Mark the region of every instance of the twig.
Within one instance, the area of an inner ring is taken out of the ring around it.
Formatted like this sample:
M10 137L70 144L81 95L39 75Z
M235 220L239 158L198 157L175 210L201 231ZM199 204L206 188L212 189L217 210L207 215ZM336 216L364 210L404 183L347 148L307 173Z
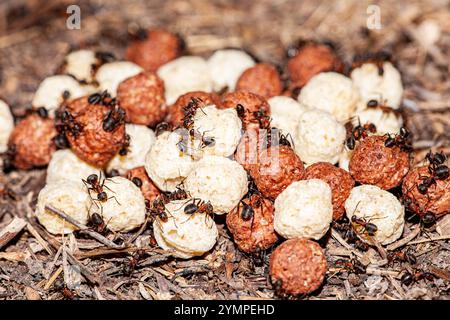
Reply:
M351 247L340 235L336 230L332 229L331 232L331 236L342 245L347 249L357 256L357 257L361 258L364 256L358 252Z
M433 238L418 240L407 243L407 245L410 245L423 243L437 241L450 239L450 235L443 235L445 236L431 237Z
M66 251L67 257L67 258L72 265L75 265L79 267L81 273L90 283L95 284L100 284L100 280L98 276L92 272L79 261L70 253Z
M107 246L116 249L122 249L125 247L116 244L110 240L106 238L100 234L92 230L86 226L80 223L60 210L50 205L46 205L44 209L48 210L57 215L71 224L77 227L82 232L87 234L98 241Z
M389 245L386 249L390 251L396 250L397 249L407 244L413 239L419 235L420 231L420 227L416 227L415 229L410 232L407 236Z
M62 272L63 271L63 267L61 265L53 274L45 285L43 289L46 290L47 290L51 287L58 277Z
M52 249L49 246L47 242L40 234L32 225L33 224L29 223L27 225L27 230L35 237L38 242L46 251L49 255L53 255L54 253Z
M0 249L10 242L10 241L20 233L26 225L27 224L25 220L21 218L15 217L7 226L0 231Z

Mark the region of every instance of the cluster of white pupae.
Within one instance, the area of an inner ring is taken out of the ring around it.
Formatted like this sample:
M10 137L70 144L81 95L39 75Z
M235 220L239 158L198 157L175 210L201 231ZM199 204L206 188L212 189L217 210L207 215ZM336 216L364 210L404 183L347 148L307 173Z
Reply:
M175 256L186 259L204 254L214 247L218 234L214 220L207 214L187 214L184 210L189 203L208 203L213 206L215 214L225 214L237 206L247 191L247 172L232 157L242 136L242 122L234 109L218 109L214 104L197 110L193 117L193 127L198 134L194 136L187 130L181 129L156 135L146 126L127 124L126 131L130 139L127 155L116 155L107 166L108 171L115 169L121 174L136 167L143 166L153 183L162 191L174 191L183 185L190 198L166 203L165 208L167 219L156 218L153 225L155 239L161 248L173 251ZM302 88L297 100L282 95L268 99L271 110L271 124L292 138L294 150L306 165L321 161L344 164L350 155L344 147L346 132L344 126L346 121L356 118L362 123L369 121L374 123L380 133L397 132L403 124L396 114L377 109L367 109L367 101L385 99L388 105L394 109L399 107L403 89L398 71L388 61L384 66L384 75L379 75L374 64L364 64L352 72L350 78L334 72L319 73ZM52 205L84 224L88 224L90 215L94 212L101 214L108 229L115 232L126 232L143 225L146 216L145 201L139 189L130 181L119 176L102 181L109 198L104 203L94 199L97 194L81 181L94 172L100 177L102 172L78 159L70 150L55 152L48 168L47 184L39 195L36 216L50 233L70 233L77 228L45 209L45 205ZM160 67L157 73L165 83L165 97L167 106L173 104L179 96L192 91L217 91L226 89L232 92L241 73L254 65L255 61L242 50L219 50L208 59L192 56L178 58ZM318 240L326 234L332 221L331 188L322 180L312 179L292 183L275 200L274 226L277 233L286 238L304 237ZM72 76L62 75L45 79L36 93L32 106L54 110L59 106L64 92L69 92L71 98L84 95L92 90L91 86L81 85L75 78L85 83L96 82L102 90L107 90L114 96L120 82L141 72L142 68L131 62L121 61L103 64L93 75L91 67L96 62L94 52L81 50L66 57L65 72ZM403 230L403 208L394 196L373 186L360 186L353 189L345 205L348 216L375 220L379 229L375 239L384 245L399 238ZM12 123L12 118L4 114L4 108L0 102L0 123ZM5 124L0 133L0 147L7 142L8 128ZM212 138L207 145L204 138Z

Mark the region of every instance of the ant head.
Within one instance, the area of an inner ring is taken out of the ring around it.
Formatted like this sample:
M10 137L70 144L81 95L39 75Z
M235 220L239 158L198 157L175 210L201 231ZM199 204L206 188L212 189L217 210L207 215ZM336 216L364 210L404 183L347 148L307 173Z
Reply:
M430 226L434 224L436 220L435 215L431 212L427 212L422 218L421 220L425 227L426 226Z
M133 177L132 180L133 183L139 188L143 187L142 186L142 181L141 179L137 177Z

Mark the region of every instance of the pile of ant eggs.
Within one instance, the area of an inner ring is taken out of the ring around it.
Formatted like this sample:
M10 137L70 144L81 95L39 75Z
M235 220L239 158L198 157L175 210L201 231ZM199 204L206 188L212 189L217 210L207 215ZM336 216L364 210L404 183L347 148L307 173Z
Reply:
M354 62L348 74L343 73L344 64L331 46L310 40L289 49L287 65L283 75L271 63L260 63L246 51L235 49L217 50L208 58L184 54L179 36L156 28L131 41L126 56L130 61L117 61L112 54L85 49L69 53L60 69L62 73L43 79L32 100L33 109L14 125L14 118L6 102L0 100L0 149L4 171L47 166L46 186L39 193L35 213L36 218L51 234L65 234L77 231L77 227L47 208L53 207L102 235L133 232L142 227L151 233L159 246L177 258L186 259L203 255L213 249L219 236L215 215L227 215L226 223L239 249L250 254L266 250L287 238L272 254L270 270L274 287L283 294L298 295L311 293L322 283L327 269L323 246L315 242L328 236L332 223L348 224L362 241L370 245L388 245L403 236L406 208L423 218L439 218L450 211L450 181L445 154L437 152L428 154L421 166L412 166L411 138L399 113L403 91L400 73L384 55L372 55ZM391 192L396 187L403 188L403 196L399 198Z

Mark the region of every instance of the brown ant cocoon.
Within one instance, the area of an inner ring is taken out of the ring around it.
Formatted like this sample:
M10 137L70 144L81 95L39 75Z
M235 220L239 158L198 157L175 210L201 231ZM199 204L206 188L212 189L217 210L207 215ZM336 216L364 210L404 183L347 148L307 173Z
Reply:
M242 73L249 68L253 67L255 63L252 57L242 50L232 49L225 49L221 50L216 50L207 61L209 73L213 84L213 90L217 92L226 88L229 92L234 91L238 80Z
M305 239L297 238L285 241L275 249L270 258L270 275L273 286L277 294L282 295L287 295L298 296L312 293L320 287L325 277L327 270L327 261L323 249L316 242Z
M136 124L145 125L153 127L164 119L167 111L166 109L164 97L164 85L161 79L154 73L144 72L126 79L119 84L117 91L117 97L119 104L127 113L127 121Z
M295 50L295 55L291 55L287 66L291 81L291 87L303 87L314 75L324 72L335 71L340 73L344 71L344 64L331 47L325 44L311 42L307 42L299 48Z
M384 100L385 104L395 109L399 108L401 103L403 92L403 87L400 72L389 62L381 62L380 66L375 63L369 61L361 64L359 66L353 69L350 76L359 92L360 98L360 106L357 108L364 109L370 100Z
M91 174L98 174L101 170L87 163L80 159L69 149L64 150L59 150L53 153L52 157L48 165L47 172L46 183L51 184L56 183L60 181L68 180L79 183L82 186L82 180Z
M282 130L283 134L293 137L295 136L299 122L301 116L307 109L295 100L289 97L283 96L276 96L269 99L268 102L270 106L270 110L271 118L270 126Z
M352 116L356 109L359 98L359 94L351 79L341 74L333 72L325 72L314 76L302 89L298 97L298 101L303 105L309 108L322 110L330 113L339 121L346 121Z
M161 195L161 193L155 184L151 180L148 176L144 166L140 166L129 170L125 173L125 177L134 183L141 191L144 197L148 201L154 201L157 197Z
M103 65L98 69L96 73L95 78L99 85L101 91L107 90L112 96L116 96L118 87L121 82L140 73L144 71L141 67L131 62L127 61L117 61L113 62L110 62Z
M213 104L202 108L198 107L193 118L193 133L191 137L197 139L198 148L200 148L205 155L214 155L228 157L234 153L241 137L242 123L235 110L233 109L218 109Z
M233 235L234 241L240 250L247 253L251 253L260 250L265 250L269 248L277 242L279 238L274 229L273 221L274 217L274 208L271 201L258 195L254 195L249 198L242 200L237 207L236 207L227 214L226 219L227 227Z
M107 165L107 171L116 170L121 174L123 174L128 170L145 165L145 159L146 155L156 140L155 133L149 128L143 125L127 124L125 126L126 135L128 136L128 146L123 146Z
M43 118L34 113L29 115L18 124L16 126L10 135L8 143L8 150L11 155L11 159L13 164L16 168L25 170L33 168L47 165L56 149L53 139L57 133L53 120L47 118Z
M277 233L288 239L300 237L318 240L324 236L328 230L332 221L333 212L331 188L325 181L315 179L292 182L275 200L275 207L274 226Z
M383 189L388 190L400 185L404 177L407 173L409 169L409 153L402 150L402 148L396 145L391 147L385 145L388 138L387 136L369 136L360 142L355 149L352 154L349 165L349 169L352 176L355 180L363 184L370 184L375 185Z
M435 174L430 173L428 165L411 169L405 177L403 181L402 188L405 206L417 214L422 217L427 213L433 213L437 219L438 218L449 213L450 211L450 176L440 180Z
M47 78L42 81L34 95L32 102L33 109L37 109L41 107L46 108L52 118L56 109L66 100L72 100L92 93L95 89L91 86L81 86L75 79L68 75L56 75Z
M196 91L192 92L189 92L180 96L173 105L169 107L167 120L175 127L179 127L183 125L183 120L186 114L190 110L188 109L194 107L198 108L202 108L209 105L213 105L220 106L221 102L219 96L213 93L209 93L200 91ZM195 102L195 106L193 106L193 99Z
M88 212L88 207L86 203L87 199L89 198L87 193L79 183L73 181L63 180L59 180L49 184L48 184L39 192L35 214L40 224L44 226L47 231L53 234L68 234L78 229L68 222L64 220L55 214L45 209L46 204L60 210L80 223L86 225L89 219Z
M405 212L404 208L398 199L392 194L376 186L370 185L362 185L353 188L348 198L345 203L346 214L356 232L361 239L369 242L373 239L383 245L387 245L395 241L400 238L403 232L404 224L404 216Z
M144 196L139 188L131 181L119 176L106 179L103 178L98 182L106 194L106 198L104 201L98 200L98 195L96 190L89 190L90 197L87 198L86 205L90 208L89 215L96 213L101 215L106 225L106 228L114 232L128 232L142 225L145 221L146 209ZM87 183L85 187L91 187Z
M266 197L273 200L294 181L300 180L304 177L305 171L304 166L301 160L289 146L281 145L276 146L271 146L261 151L258 156L258 160L255 165L250 167L250 174L254 180L260 192Z
M295 151L307 165L318 162L329 162L333 164L337 163L344 147L344 142L346 138L346 131L344 126L333 118L333 116L327 112L315 109L306 111L300 116L299 122L295 136Z
M63 121L64 125L67 127L64 132L73 152L80 158L91 165L101 168L105 166L126 143L124 116L125 116L123 109L113 106L107 106L100 104L90 104L88 96L70 103L67 108L71 111L71 104L82 104L84 107L77 107L79 111L72 114L68 113Z
M192 170L187 176L184 182L185 188L189 195L194 198L199 198L205 201L210 201L216 214L225 214L232 210L239 202L248 191L247 182L247 174L243 167L238 163L227 158L216 156L206 156L197 162Z
M7 149L7 145L9 137L12 132L14 128L14 119L10 109L8 105L2 100L0 100L0 153L5 152Z
M198 150L192 145L188 132L169 132L165 131L159 135L147 154L145 160L145 166L147 173L151 179L158 187L161 191L175 191L178 185L182 182L192 169L195 162Z
M157 72L158 76L164 81L165 89L165 99L167 104L173 104L182 95L194 91L201 91L208 92L212 91L212 82L205 59L195 56L184 56L171 61L161 66Z
M177 35L162 29L152 29L150 30L140 30L136 38L131 41L127 48L126 55L126 59L135 63L147 71L154 72L162 65L176 58L182 54L184 45L183 40Z
M273 65L266 63L260 63L244 71L239 78L236 85L236 91L242 91L251 92L259 95L268 99L268 98L282 94L283 85L279 74L277 70Z
M233 92L226 94L223 98L222 105L218 107L227 108L232 108L236 110L244 125L244 127L248 127L250 125L254 126L258 126L261 128L269 128L270 122L270 107L266 99L258 95L248 92Z
M191 213L185 213L185 208L193 203L194 199L181 200L171 201L165 205L165 210L167 217L166 222L157 217L153 224L154 236L159 246L165 250L174 250L173 254L177 257L184 259L189 259L195 256L200 256L211 250L215 245L218 235L218 230L214 221L208 214L199 212Z
M332 192L333 216L333 220L336 221L340 219L344 214L344 204L355 184L354 180L348 172L340 168L338 168L327 162L318 162L306 168L305 179L320 179L329 184Z
M101 63L101 60L97 56L96 52L86 49L82 49L70 52L65 58L62 69L63 73L67 74L72 76L79 81L85 83L93 83L93 76L96 70Z

